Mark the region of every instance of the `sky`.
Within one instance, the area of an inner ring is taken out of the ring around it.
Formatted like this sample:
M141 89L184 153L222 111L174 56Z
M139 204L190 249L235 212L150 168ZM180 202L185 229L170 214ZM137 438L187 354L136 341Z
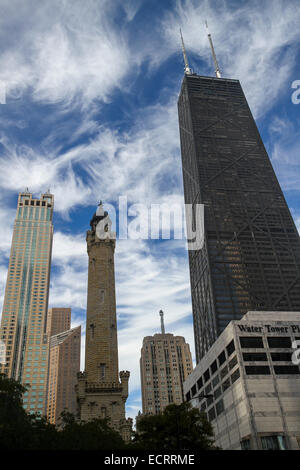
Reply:
M186 338L195 360L188 258L184 237L175 237L172 230L170 239L152 239L136 223L138 212L141 222L147 219L151 205L180 206L184 204L177 106L184 67L179 32L181 27L190 64L195 74L213 76L214 69L205 27L206 19L212 36L222 76L240 81L296 224L300 229L300 104L292 97L300 83L300 4L298 0L215 0L42 0L0 0L0 289L0 313L2 307L18 193L28 187L36 197L50 189L55 198L53 247L49 307L72 307L72 327L82 324L82 351L81 368L84 369L85 317L87 289L87 258L85 235L96 207L101 199L106 209L119 213L119 198L127 201L129 222L133 229L130 238L118 239L118 217L114 225L117 232L115 260L119 355L119 370L130 370L129 395L126 406L127 415L134 419L141 407L139 360L143 337L160 331L159 309L164 310L166 331Z

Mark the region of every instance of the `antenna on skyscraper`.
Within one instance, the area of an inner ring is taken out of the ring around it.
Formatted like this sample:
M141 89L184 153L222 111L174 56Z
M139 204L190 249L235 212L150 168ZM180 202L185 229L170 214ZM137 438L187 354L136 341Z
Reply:
M192 72L189 66L186 52L184 43L181 28L180 31L182 45L182 48L184 60L185 65L184 70L185 74L190 75L192 74Z
M164 318L164 314L162 310L161 311L160 309L159 314L161 318L161 333L164 334L165 334L164 320L163 316Z
M214 63L215 67L215 73L217 78L221 78L221 74L217 60L213 44L212 40L211 35L208 30L208 25L206 20L205 22L208 34L208 38L209 40L212 53Z

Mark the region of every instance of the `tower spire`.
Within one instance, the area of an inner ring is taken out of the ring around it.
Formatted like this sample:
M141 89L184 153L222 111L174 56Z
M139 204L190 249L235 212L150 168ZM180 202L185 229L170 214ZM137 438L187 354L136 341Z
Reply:
M164 318L164 314L162 310L161 311L160 309L159 314L161 318L161 334L165 334L164 320L163 316Z
M214 63L215 67L215 73L217 78L221 78L221 74L217 60L213 44L212 40L211 35L208 30L208 25L206 20L205 22L206 26L211 49Z
M184 70L185 74L190 75L192 74L191 70L189 66L187 56L183 39L181 28L180 27L180 32L182 45L182 49L184 60L185 65Z

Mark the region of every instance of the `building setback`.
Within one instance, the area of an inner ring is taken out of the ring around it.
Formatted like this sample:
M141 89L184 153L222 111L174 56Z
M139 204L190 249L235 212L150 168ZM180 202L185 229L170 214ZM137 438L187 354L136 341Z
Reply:
M208 77L192 74L186 69L178 102L178 107L185 203L193 206L194 211L197 204L204 204L204 245L202 249L189 251L189 259L196 355L198 363L231 320L239 320L248 310L267 311L300 311L300 242L299 235L240 84L238 80Z
M56 335L59 333L69 330L71 326L71 308L50 308L48 312L47 321L47 335L52 336Z
M81 326L56 334L50 338L49 374L48 396L47 405L47 417L52 424L59 424L59 415L65 410L77 416L77 399L75 391L75 387L77 383L77 375L80 370L80 356L81 334Z
M240 321L232 320L184 383L185 398L206 414L214 429L216 445L226 450L294 449L300 449L300 379L299 356L296 352L300 344L300 312L260 312L248 312Z
M183 388L183 382L191 372L193 368L191 355L189 346L183 337L164 332L163 319L162 321L162 330L161 334L155 334L152 336L148 336L143 339L143 345L141 351L140 366L143 414L158 414L162 412L167 405L173 403L178 405L184 401ZM161 313L161 319L163 314Z
M40 199L34 199L30 192L19 193L16 218L14 226L1 323L0 336L3 349L1 371L9 377L19 381L24 384L30 384L30 389L24 394L24 407L27 411L45 413L47 386L48 360L49 345L46 333L46 324L48 304L50 271L53 230L52 219L54 199L52 194L47 193L42 195Z

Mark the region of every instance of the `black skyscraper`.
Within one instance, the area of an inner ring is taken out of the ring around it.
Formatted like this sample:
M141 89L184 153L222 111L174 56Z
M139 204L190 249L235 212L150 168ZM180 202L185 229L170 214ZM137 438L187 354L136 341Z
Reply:
M287 311L300 311L300 241L298 233L240 84L237 80L205 77L192 74L185 74L178 104L185 200L186 204L204 204L205 226L205 244L201 250L189 252L190 271L197 363L230 321L241 318L248 310Z

